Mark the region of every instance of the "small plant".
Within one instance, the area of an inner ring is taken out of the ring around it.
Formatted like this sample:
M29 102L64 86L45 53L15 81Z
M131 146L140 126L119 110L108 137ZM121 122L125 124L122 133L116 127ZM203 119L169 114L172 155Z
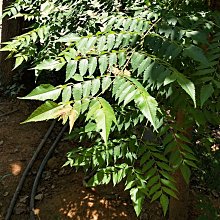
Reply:
M5 86L1 85L1 82L0 85L0 90L1 94L3 94L5 96L13 97L17 97L20 93L21 91L25 89L25 87L21 79L22 73L20 72L16 73L12 78L12 80L9 85Z
M198 199L198 203L197 207L201 212L202 214L196 219L199 220L215 220L219 219L220 215L220 209L214 207L212 203L208 197L206 196L199 196Z

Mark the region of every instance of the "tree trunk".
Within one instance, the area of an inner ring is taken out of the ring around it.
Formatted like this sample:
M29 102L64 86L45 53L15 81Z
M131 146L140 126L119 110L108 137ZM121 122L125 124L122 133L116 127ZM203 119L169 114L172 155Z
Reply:
M20 33L21 31L20 19L10 19L10 21L7 17L3 19L1 29L1 43L4 42L8 41L13 37L14 37ZM9 84L12 79L13 75L13 71L12 71L14 64L14 59L7 59L5 58L9 55L8 54L7 52L0 52L0 80L1 84L5 85ZM2 5L2 9L4 10L10 3L11 2L7 0L3 0L3 2L0 2Z
M188 213L189 209L188 205L189 197L189 188L184 179L180 170L178 170L173 174L174 180L175 178L177 188L179 192L178 197L179 198L178 200L172 197L170 200L169 213L169 220L188 220Z
M189 198L189 188L183 177L181 172L179 168L173 175L174 180L175 178L177 188L179 193L178 194L178 200L172 197L171 197L170 201L169 210L169 220L188 220L189 206L188 208ZM184 118L184 112L180 110L177 114L176 124L183 128ZM190 133L188 129L187 128L184 134L185 136L187 132L188 137L192 136L188 133Z
M208 1L209 7L213 10L218 10L219 12L220 8L220 1L218 0L210 0Z

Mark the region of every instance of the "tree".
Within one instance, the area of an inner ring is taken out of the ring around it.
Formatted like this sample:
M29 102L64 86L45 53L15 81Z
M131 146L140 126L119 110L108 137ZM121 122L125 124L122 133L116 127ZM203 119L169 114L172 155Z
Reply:
M1 43L10 40L10 38L14 37L19 34L20 34L21 26L21 21L17 20L10 20L6 18L3 21L2 19L1 26L0 41ZM10 80L11 81L13 74L12 69L14 65L14 60L10 59L6 59L8 54L6 52L0 54L0 59L1 65L0 69L1 77L0 75L1 83L2 84L9 84ZM3 1L1 2L2 6L1 6L4 10L9 5L9 1ZM2 14L2 10L0 13ZM12 28L7 28L10 27Z
M50 71L65 74L65 81L58 86L47 84L40 85L22 99L39 100L45 102L24 122L30 122L54 119L62 120L64 125L68 120L71 134L81 140L86 138L92 145L79 147L68 154L68 160L66 164L75 167L83 167L86 171L92 170L93 175L86 184L93 186L100 184L107 184L112 180L114 185L124 180L125 190L129 190L136 214L140 214L142 205L146 197L152 201L159 200L166 216L170 197L178 198L178 192L173 174L179 171L188 185L190 180L191 168L197 168L196 163L197 159L194 154L193 141L191 133L196 130L193 135L203 132L207 124L219 124L219 106L218 101L220 84L219 80L220 36L220 23L218 15L210 10L200 1L144 1L138 0L108 1L100 0L89 2L83 0L47 1L18 0L5 11L5 15L22 18L33 22L29 30L6 44L2 51L10 51L12 56L16 57L15 68L22 67L23 62L27 62L34 68L36 77ZM80 127L74 126L76 120L80 121Z

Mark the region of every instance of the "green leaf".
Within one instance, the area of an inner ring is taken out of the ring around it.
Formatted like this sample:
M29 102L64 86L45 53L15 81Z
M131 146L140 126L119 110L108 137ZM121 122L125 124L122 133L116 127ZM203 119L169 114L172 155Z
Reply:
M82 76L84 76L88 69L88 60L87 59L84 59L80 60L79 65L79 69L81 77Z
M190 144L191 142L187 137L180 133L177 133L175 134L176 138L177 138L182 141Z
M135 204L134 202L134 207L136 215L139 216L141 212L142 208L142 205L144 201L144 197L138 197L138 199L137 199Z
M149 160L150 156L150 154L148 151L146 154L145 152L141 158L140 163L140 165L142 165L148 160ZM150 162L154 162L152 161L150 161Z
M178 198L175 192L170 189L166 187L162 187L162 190L168 194L168 195L173 197L177 199L178 199Z
M127 184L126 182L126 186L124 190L126 191L127 190L131 188L135 185L135 181L133 180L129 181Z
M156 200L161 196L162 192L161 190L159 191L157 191L152 198L151 201L152 202Z
M154 167L150 169L147 173L145 177L146 179L147 180L153 176L157 171L158 170Z
M174 75L172 74L173 75L168 75L165 79L163 83L164 85L165 86L175 81L176 79Z
M124 30L128 30L129 29L132 22L132 19L128 18L126 19L125 19L123 23L124 29Z
M185 151L190 152L188 153L194 154L194 153L191 148L192 147L190 147L183 143L181 143L181 148ZM191 142L187 142L190 143L191 145Z
M79 52L82 52L80 53L85 54L87 51L87 46L88 38L82 37L77 43L76 45Z
M21 65L24 60L24 57L21 56L17 57L16 57L14 69L13 67L13 70L17 68L17 67Z
M93 99L91 103L90 101L90 106L89 110L87 114L86 121L88 121L90 119L94 118L94 116L97 110L99 110L101 107L100 103L97 99Z
M203 50L200 48L194 45L190 45L190 46L184 49L183 51L183 55L186 56L187 56L193 59L194 60L206 65L209 65L209 61L208 60L204 54Z
M142 206L144 199L144 194L140 192L142 191L138 190L138 188L132 188L130 191L131 199L133 203L135 211L137 216L139 216L141 212Z
M126 106L130 101L131 103L132 99L133 101L137 93L137 91L135 90L131 92L124 98L124 106Z
M158 159L164 161L164 162L168 162L168 161L163 154L159 153L154 153L153 151L152 155Z
M116 125L117 123L114 112L111 106L106 100L102 98L98 98L99 102L100 102L101 108L96 111L94 117L97 125L97 129L100 129L101 131L100 133L106 145L107 145L108 138L110 131L112 123L113 121Z
M133 19L133 20L130 26L130 31L134 31L137 26L138 20L137 19Z
M90 57L89 62L89 74L91 77L94 73L96 69L97 65L97 58L95 57Z
M69 116L68 114L69 124L69 133L71 132L75 122L79 116L80 114L81 106L81 102L77 101L74 105L73 107L70 111Z
M172 170L169 165L163 162L158 161L156 162L158 166L162 169L163 169L167 171L172 171Z
M148 182L146 186L148 188L152 187L152 186L158 182L159 178L159 176L157 175L155 176L153 176Z
M38 100L43 101L50 99L54 101L57 100L61 93L62 89L61 87L55 87L49 84L42 84L34 89L31 93L26 96L21 98L22 99Z
M150 154L151 153L145 153L142 157L140 163L140 165L143 165L142 171L145 172L149 170L151 167L152 169L155 162L154 160L151 160L146 163L147 164L143 164L148 160L149 160Z
M141 84L135 79L126 77L129 80L136 86L139 93L140 94L136 94L136 96L134 100L137 106L145 117L150 121L153 126L156 131L157 129L156 122L157 118L156 116L158 103L157 102L153 97L149 95L149 94Z
M112 174L113 186L115 186L118 182L118 176L116 172L113 172Z
M86 47L86 52L91 51L89 50L93 49L94 45L96 42L97 38L95 37L91 37L90 39L89 37Z
M107 76L103 78L102 83L102 90L103 92L107 90L111 84L112 82L111 77Z
M176 141L173 141L171 142L166 145L164 154L166 155L176 149L177 144Z
M36 42L38 37L36 33L37 32L32 31L34 32L31 32L31 37L33 42L35 43Z
M174 169L178 168L181 164L183 160L179 150L177 149L176 149L170 153L170 163ZM167 171L169 171L168 169Z
M125 64L126 60L126 57L125 52L121 51L123 52L119 52L118 57L119 67L121 67Z
M167 196L164 194L162 194L160 198L160 203L162 207L164 215L165 216L167 212L169 204L169 200Z
M89 96L91 91L92 84L90 80L89 81L85 81L83 85L83 98L85 98Z
M149 65L148 66L145 70L144 73L143 83L144 82L150 78L152 74L155 64L155 62L153 62Z
M125 99L129 94L135 90L134 86L130 85L131 86L127 86L121 93L119 97L118 103L119 105L122 101L126 100Z
M78 35L74 33L70 33L70 34L65 35L61 37L56 41L58 42L74 42L80 40L80 37Z
M90 99L86 98L85 98L83 99L82 100L81 113L83 114L88 108L88 107L90 103Z
M214 89L212 85L210 84L206 85L205 85L201 88L200 97L201 108L202 108L205 102L213 95L214 91Z
M106 55L102 55L101 57L100 55L99 62L99 67L101 75L103 75L105 72L107 68L108 64L108 59Z
M150 64L151 63L151 59L149 58L145 59L140 63L140 64L138 68L138 76L144 72Z
M150 196L160 189L161 188L161 184L159 183L157 184L156 184L151 188L149 192L149 196Z
M113 68L115 65L116 67L117 61L117 54L115 53L111 53L109 57L109 65L111 72Z
M136 29L137 32L140 32L142 30L144 23L143 19L142 21L141 19L138 23L138 24L135 29Z
M84 81L83 77L79 74L75 74L73 77L73 79L76 81L80 81L78 82L83 81Z
M181 164L180 169L183 176L187 184L189 184L191 174L191 170L190 169L186 164Z
M94 123L88 123L85 127L85 132L89 132L97 130L96 129L96 124Z
M76 72L77 68L77 61L75 60L70 60L70 62L68 62L66 69L66 80L64 81L67 81L73 77Z
M115 21L115 25L114 28L116 29L121 28L119 27L123 24L124 18L120 18Z
M130 81L129 83L128 81L124 83L120 85L120 86L116 92L116 94L115 98L118 99L119 98L121 94L124 90L125 89L130 86Z
M114 48L115 39L115 35L113 34L109 34L107 38L107 45L108 51L112 50L113 46Z
M177 191L178 191L176 187L173 182L170 181L166 179L161 178L160 180L165 186L169 187L174 190Z
M112 92L113 96L117 94L118 92L118 90L122 84L126 82L125 78L123 78L119 76L117 77L116 77L114 81L113 86Z
M136 52L132 55L131 59L131 63L133 71L134 72L140 65L144 59L144 55L137 52Z
M94 79L93 81L92 79L92 84L91 95L94 96L97 94L100 88L100 79Z
M29 117L27 117L29 118L22 123L32 122L48 120L57 118L58 116L59 118L59 112L63 107L63 105L58 105L58 104L51 101L46 101L46 102L35 110Z
M61 63L59 61L51 59L47 59L49 60L45 60L41 62L41 63L34 67L34 69L39 70L52 70L56 69L54 70L60 69L60 67ZM63 65L66 63L61 64Z
M44 43L44 34L43 30L44 26L40 27L37 31L38 35L40 39L40 42L43 43Z
M187 94L191 97L194 103L195 108L196 106L195 91L195 87L193 83L182 74L178 72L174 72L174 74L173 72L174 76L176 79L178 83L181 87L181 88L185 90Z
M64 88L62 94L62 102L66 102L70 101L72 93L72 89L71 86L68 86Z
M119 33L117 37L116 36L116 41L114 47L114 48L118 48L121 44L123 40L124 36L122 33Z
M98 42L97 49L99 52L104 51L106 47L106 36L101 36Z
M160 170L159 172L163 175L162 176L166 178L170 181L175 182L174 178L169 174L168 173L168 172Z
M80 83L78 83L74 85L72 91L73 97L75 101L81 100L82 96L82 84Z
M184 163L185 163L190 166L195 168L198 169L198 167L193 161L187 160L185 158Z

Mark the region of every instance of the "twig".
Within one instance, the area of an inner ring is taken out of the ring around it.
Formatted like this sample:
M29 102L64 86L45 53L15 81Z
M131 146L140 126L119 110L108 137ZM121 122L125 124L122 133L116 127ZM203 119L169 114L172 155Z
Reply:
M3 117L11 114L18 111L20 109L16 109L2 114L1 113L0 117Z
M2 179L5 179L7 177L13 175L11 174L6 174L2 176L0 176L0 182L4 180Z

